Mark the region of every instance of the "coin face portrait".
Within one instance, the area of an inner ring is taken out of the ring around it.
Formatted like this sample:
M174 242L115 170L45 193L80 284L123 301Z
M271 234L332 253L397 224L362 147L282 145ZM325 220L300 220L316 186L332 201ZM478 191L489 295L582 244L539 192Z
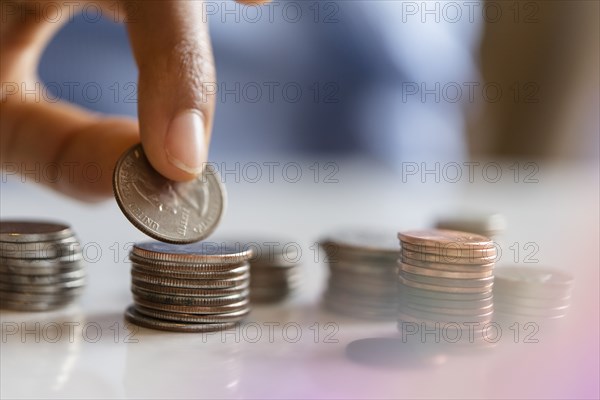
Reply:
M225 193L218 174L211 166L207 166L202 175L188 182L175 182L167 179L154 170L147 159L140 143L125 153L118 162L113 177L113 186L116 200L123 213L136 227L149 236L165 242L178 244L196 242L208 236L216 227L222 215L225 205Z

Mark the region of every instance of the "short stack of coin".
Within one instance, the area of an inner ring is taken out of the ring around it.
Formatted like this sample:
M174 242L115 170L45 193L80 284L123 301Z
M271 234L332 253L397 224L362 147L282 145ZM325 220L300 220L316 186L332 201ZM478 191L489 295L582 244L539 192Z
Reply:
M270 303L282 301L293 295L297 290L300 285L301 279L301 274L299 261L301 254L300 248L297 243L289 241L250 241L243 244L243 248L251 248L255 254L250 261L251 278L250 281L250 293L251 301L255 303Z
M83 291L85 284L84 264L80 244L72 230L66 225L58 223L41 221L10 221L0 222L0 308L27 311L41 311L57 309L72 303Z
M485 213L463 212L447 215L438 218L436 224L436 229L451 230L474 233L491 238L496 237L504 232L507 224L506 219L502 214L496 213Z
M496 269L494 289L495 307L495 317L507 317L513 323L512 319L519 319L523 321L557 319L565 316L569 308L573 279L571 275L566 272L548 268L539 267L503 266Z
M399 252L394 235L387 235L383 233L369 230L362 230L339 233L331 235L326 239L321 241L321 245L325 251L330 272L327 289L324 295L324 306L332 311L359 318L374 319L396 319L398 311L398 286L396 274L396 262Z
M240 322L249 312L249 260L252 256L252 250L244 250L225 244L205 241L186 245L176 245L158 242L146 242L135 244L129 257L132 263L132 289L134 304L126 310L126 319L138 325L155 329L185 332L207 332L228 329Z
M493 272L496 255L496 250L492 241L488 238L480 235L448 230L426 230L399 233L401 256L398 262L398 272L401 286L401 300L399 320L399 330L411 324L423 324L430 329L441 329L452 330L460 338L462 334L469 331L478 335L485 325L492 321L493 309Z

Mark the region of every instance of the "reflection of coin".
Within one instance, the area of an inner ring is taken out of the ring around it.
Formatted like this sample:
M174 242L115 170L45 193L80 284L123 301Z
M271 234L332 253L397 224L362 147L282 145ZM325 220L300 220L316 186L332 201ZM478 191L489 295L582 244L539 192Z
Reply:
M399 276L400 282L407 286L414 288L446 293L486 293L491 291L493 286L493 282L481 287L463 287L443 286L418 282Z
M458 272L438 270L425 268L417 267L407 264L399 263L400 270L409 273L414 274L434 277L441 278L464 279L474 279L490 277L494 274L492 270L486 271L479 271L476 269L472 272Z
M215 323L181 323L153 318L145 315L138 312L134 306L130 306L125 313L125 319L137 325L153 329L182 332L212 332L231 328L235 326L237 322Z
M171 243L190 243L198 241L210 235L220 221L225 205L225 191L217 173L209 164L200 176L188 182L175 182L167 179L154 170L148 161L140 143L127 151L117 163L113 177L113 188L117 203L131 223L147 235L159 240Z
M433 262L429 261L419 260L412 259L402 255L400 259L402 263L411 265L417 267L424 268L447 271L458 272L493 271L494 265L496 265L492 262L487 264L454 264Z

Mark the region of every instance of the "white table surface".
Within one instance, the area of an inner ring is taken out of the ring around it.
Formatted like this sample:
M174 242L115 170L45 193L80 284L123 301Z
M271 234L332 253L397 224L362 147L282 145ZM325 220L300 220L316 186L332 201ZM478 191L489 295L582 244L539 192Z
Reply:
M96 206L78 203L37 186L11 178L1 184L1 217L40 217L70 222L87 249L89 284L78 303L63 310L45 313L1 312L2 330L0 376L1 398L450 398L599 398L599 196L598 165L540 165L537 183L514 182L510 162L502 163L504 176L498 183L488 183L478 175L477 182L443 183L411 177L404 184L401 176L364 162L339 161L338 183L316 183L305 159L303 179L296 183L287 182L276 174L273 184L266 177L257 183L233 182L233 176L226 180L230 205L217 233L227 236L288 238L302 244L304 284L300 296L280 305L255 306L247 321L234 333L205 335L161 332L128 325L123 319L123 311L131 302L126 244L147 239L124 218L113 200ZM533 267L543 265L569 271L576 277L569 315L549 328L541 326L538 343L514 343L514 334L506 325L496 347L466 354L444 353L422 359L412 357L393 365L368 365L347 357L347 345L363 338L399 338L396 322L373 322L337 315L320 308L320 296L326 284L327 267L315 259L310 247L328 231L347 226L373 226L389 232L431 226L438 214L462 208L503 212L509 225L502 237L504 255L501 264L510 264L514 254L507 247L516 242L521 247L532 241L540 247ZM62 337L55 341L56 328L60 326ZM298 327L302 337L293 341ZM278 324L270 336L268 326ZM16 334L8 330L18 325ZM255 337L259 326L263 335Z

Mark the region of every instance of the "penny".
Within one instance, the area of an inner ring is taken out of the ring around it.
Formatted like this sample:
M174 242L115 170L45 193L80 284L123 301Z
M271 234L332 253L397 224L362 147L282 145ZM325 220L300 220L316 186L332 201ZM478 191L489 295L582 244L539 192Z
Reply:
M468 249L469 247L478 248L487 248L492 247L492 242L490 238L481 235L458 231L437 229L433 229L429 230L413 231L400 232L397 237L404 243L409 243L415 245L420 245L430 247L437 245L447 246L450 245L456 245Z
M142 232L155 239L170 243L190 243L199 241L211 234L218 224L224 211L226 199L225 190L218 173L212 166L207 165L200 176L186 182L177 182L169 180L157 172L148 161L141 144L137 144L123 154L115 168L113 178L113 189L118 206L129 221Z

